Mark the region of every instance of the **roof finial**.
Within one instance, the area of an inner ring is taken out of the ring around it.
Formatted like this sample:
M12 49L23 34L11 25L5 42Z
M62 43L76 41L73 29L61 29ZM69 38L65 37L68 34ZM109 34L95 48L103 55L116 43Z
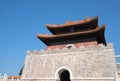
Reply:
M71 23L69 19L68 21L67 19L66 24L70 24Z
M88 21L89 19L90 21L90 17L88 16L84 19Z

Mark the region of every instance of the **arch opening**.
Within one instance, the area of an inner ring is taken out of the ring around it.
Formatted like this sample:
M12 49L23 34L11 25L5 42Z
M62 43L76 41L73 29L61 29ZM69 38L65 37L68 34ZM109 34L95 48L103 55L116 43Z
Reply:
M61 69L58 73L59 77L59 81L72 81L70 79L70 75L69 71L65 69Z
M75 45L71 44L67 44L69 45L64 46L69 49L74 48L75 48Z

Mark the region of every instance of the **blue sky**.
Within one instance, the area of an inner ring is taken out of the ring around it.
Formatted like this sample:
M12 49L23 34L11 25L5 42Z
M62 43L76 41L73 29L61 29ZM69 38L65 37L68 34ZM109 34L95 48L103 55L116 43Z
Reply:
M107 43L111 42L114 43L115 52L116 54L120 54L120 5L120 1L118 0L0 0L0 73L6 73L9 75L17 75L24 64L24 60L26 55L26 51L29 50L36 50L45 49L46 46L38 39L37 39L36 35L37 33L48 34L46 33L51 34L50 33L45 26L45 24L61 24L65 23L66 20L74 21L83 19L88 16L92 17L99 16L99 25L106 24L105 36L106 38Z

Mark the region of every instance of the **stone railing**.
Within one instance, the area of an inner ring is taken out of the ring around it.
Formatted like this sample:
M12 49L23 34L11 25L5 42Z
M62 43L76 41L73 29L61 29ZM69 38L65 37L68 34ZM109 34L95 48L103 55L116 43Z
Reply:
M0 81L21 81L21 77L19 76L9 76L5 74L1 75L0 73Z
M38 54L36 55L41 54L45 54L56 53L60 53L71 52L84 51L97 50L102 50L109 49L113 49L113 44L111 43L107 44L106 46L102 44L100 44L97 46L90 45L86 47L85 46L81 46L77 48L76 47L68 48L66 47L62 49L57 48L53 50L52 49L48 49L46 50L42 49L39 51L36 50L32 51L27 51L27 55Z
M2 75L0 73L0 81L7 81L8 79L6 74Z

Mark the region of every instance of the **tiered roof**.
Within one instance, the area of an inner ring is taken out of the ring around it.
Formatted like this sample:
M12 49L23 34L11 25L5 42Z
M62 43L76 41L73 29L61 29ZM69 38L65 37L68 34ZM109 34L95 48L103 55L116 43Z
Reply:
M46 26L53 34L66 33L70 28L74 28L76 31L81 29L85 29L90 28L88 29L93 29L98 26L98 16L94 17L96 18L90 18L88 17L84 20L80 20L72 22L68 21L67 20L65 24L46 24ZM64 30L64 31L63 32L63 30Z
M53 25L47 24L46 26L52 33L52 35L47 35L37 34L37 37L41 40L47 45L49 46L52 45L58 45L62 44L77 43L82 42L93 41L97 41L98 43L102 43L106 45L105 39L104 36L105 25L103 25L99 27L98 24L98 16L94 17L96 18L89 18L87 17L86 19L73 22L68 21L64 24L59 24Z

